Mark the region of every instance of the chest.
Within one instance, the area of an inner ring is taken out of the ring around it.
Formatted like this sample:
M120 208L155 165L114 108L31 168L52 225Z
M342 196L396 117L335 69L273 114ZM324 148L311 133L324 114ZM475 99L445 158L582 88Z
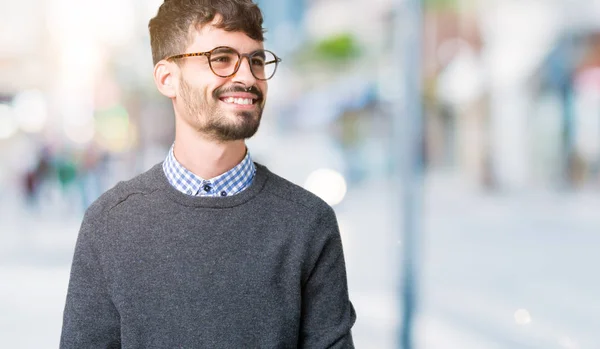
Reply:
M240 215L233 216L216 212L202 212L192 216L177 214L121 217L110 224L109 239L102 260L110 290L118 304L125 308L135 306L138 313L146 306L156 309L158 303L176 309L181 306L206 311L210 309L219 312L230 306L238 309L242 307L257 307L257 299L268 308L275 307L285 308L298 303L300 298L301 272L304 261L303 247L298 238L298 223Z

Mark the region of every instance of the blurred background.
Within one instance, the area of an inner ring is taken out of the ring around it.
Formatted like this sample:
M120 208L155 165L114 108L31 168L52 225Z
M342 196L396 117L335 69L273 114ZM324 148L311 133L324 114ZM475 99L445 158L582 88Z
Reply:
M326 199L337 212L346 255L350 295L359 316L353 331L357 348L399 348L402 329L402 287L409 250L414 274L415 312L412 349L518 349L522 348L569 349L600 348L600 281L595 268L600 262L600 76L600 0L424 0L418 28L401 25L411 14L391 0L259 0L268 30L266 46L284 59L271 85L261 130L248 144L255 161ZM90 2L71 0L0 0L0 340L5 348L57 348L73 249L83 212L102 192L163 160L173 139L173 116L170 102L155 91L147 26L162 0L109 0ZM419 105L422 140L416 136L418 157L411 181L400 180L400 159L409 153L398 147L397 129L410 120L399 103ZM423 102L398 99L408 85L410 67L400 54L410 46L398 44L398 32L409 38L412 30L420 41L414 49L421 66L415 68L423 91L413 91ZM399 201L400 193L411 192L410 200Z

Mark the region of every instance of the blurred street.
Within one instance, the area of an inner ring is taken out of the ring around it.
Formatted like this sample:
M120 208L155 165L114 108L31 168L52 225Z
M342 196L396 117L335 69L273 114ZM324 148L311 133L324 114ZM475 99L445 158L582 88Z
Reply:
M358 349L600 349L600 280L593 271L600 262L600 125L600 1L576 0L471 0L376 1L362 0L256 0L264 16L265 47L283 59L269 85L268 99L258 133L247 142L253 160L324 199L337 213L346 256L350 295L359 316L353 332ZM86 3L74 0L0 1L0 348L46 349L57 348L73 250L84 210L104 191L163 160L174 139L173 101L156 90L148 23L164 0L126 0ZM414 327L401 324L402 305L401 276L413 264L416 268ZM424 179L423 207L412 204L416 215L406 222L397 177L412 172L417 178L405 185L406 192L417 192ZM414 345L400 345L402 328L413 328ZM417 236L415 263L410 262L412 233Z
M421 240L420 313L416 336L419 347L429 349L486 348L539 348L552 349L597 348L600 338L596 330L600 324L600 299L596 296L600 281L593 272L600 259L596 246L600 243L600 220L597 213L600 197L593 192L563 194L543 191L480 195L447 174L439 173L426 178L425 233ZM58 341L71 257L79 222L76 217L66 218L64 214L69 207L56 204L38 216L24 210L16 196L2 196L16 200L1 200L0 223L0 335L4 347L30 349L56 348ZM365 183L349 191L344 201L336 207L345 246L351 295L358 314L354 334L357 348L395 349L398 306L395 290L399 273L398 254L401 242L390 218L398 215L391 208L388 183L382 180Z

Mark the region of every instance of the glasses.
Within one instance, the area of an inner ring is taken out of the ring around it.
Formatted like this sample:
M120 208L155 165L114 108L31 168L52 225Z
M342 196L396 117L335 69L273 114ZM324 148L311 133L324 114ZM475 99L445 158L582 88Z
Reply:
M220 46L206 52L180 54L168 57L167 60L171 60L189 57L204 56L208 58L209 67L215 75L224 78L230 77L237 73L241 65L242 58L246 57L249 63L252 74L258 80L268 80L274 76L281 58L277 57L273 52L266 50L257 50L248 54L242 54L230 47Z

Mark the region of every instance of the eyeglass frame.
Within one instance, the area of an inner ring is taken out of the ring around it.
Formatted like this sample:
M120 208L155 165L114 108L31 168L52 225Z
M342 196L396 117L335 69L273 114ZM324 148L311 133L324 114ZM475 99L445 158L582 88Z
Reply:
M219 46L205 52L187 53L170 56L166 58L167 61L177 59L191 57L205 56L207 57L210 70L217 76L223 78L228 78L236 74L241 66L243 58L245 57L249 64L250 70L254 78L261 81L266 81L271 79L275 74L277 70L278 64L283 60L273 52L269 50L260 49L253 52L244 54L231 47L227 46ZM224 76L217 74L214 70L210 58L211 54L216 50L223 48L230 49L237 54L239 58L232 74ZM273 72L269 78L258 78L254 72L252 66L250 58L254 55L259 51L268 52L272 54L276 58L273 61L265 62L265 65L275 63L275 67Z

